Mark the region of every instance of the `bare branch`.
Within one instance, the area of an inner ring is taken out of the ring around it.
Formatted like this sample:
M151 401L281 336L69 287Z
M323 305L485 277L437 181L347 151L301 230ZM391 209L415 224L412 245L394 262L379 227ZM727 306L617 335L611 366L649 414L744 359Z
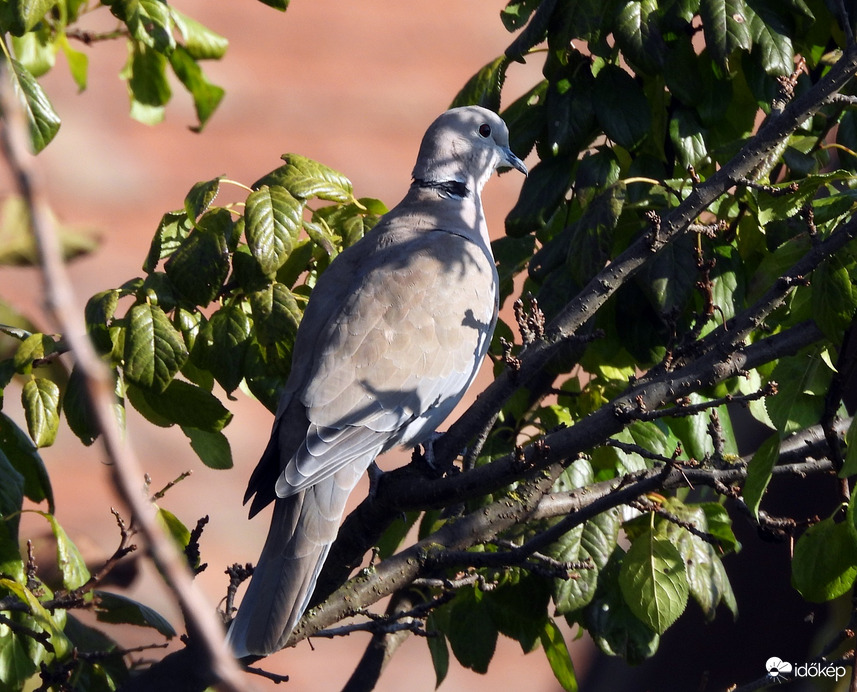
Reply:
M133 450L125 444L113 411L113 381L86 334L80 319L82 311L76 302L53 225L33 158L27 151L26 126L19 102L13 92L10 79L1 79L0 86L0 111L3 115L3 127L0 133L0 145L7 159L20 195L26 203L42 269L47 307L66 339L86 385L86 390L113 474L114 483L125 501L132 509L135 522L146 539L152 557L173 591L188 621L188 626L204 645L202 650L209 659L213 675L223 683L224 689L238 691L247 687L239 668L226 647L221 626L203 595L194 585L185 561L156 522L153 506L141 495L139 484L143 474Z

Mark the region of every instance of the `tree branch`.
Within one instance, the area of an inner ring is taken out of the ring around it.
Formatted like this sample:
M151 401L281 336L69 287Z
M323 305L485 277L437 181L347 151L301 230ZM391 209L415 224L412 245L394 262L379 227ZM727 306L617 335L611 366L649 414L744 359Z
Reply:
M27 151L26 126L19 102L12 90L11 80L0 78L0 112L3 116L3 127L0 131L0 143L20 194L26 204L43 274L46 306L65 337L86 385L86 390L113 474L114 484L132 511L136 523L147 542L151 556L178 600L191 631L201 644L201 652L208 660L207 664L215 681L220 680L224 689L237 692L248 688L234 659L226 648L222 627L215 616L214 609L195 586L186 561L156 522L154 509L141 492L142 471L133 450L125 444L113 411L113 382L90 341L80 320L82 313L74 298L73 290L63 262L62 255L33 158Z

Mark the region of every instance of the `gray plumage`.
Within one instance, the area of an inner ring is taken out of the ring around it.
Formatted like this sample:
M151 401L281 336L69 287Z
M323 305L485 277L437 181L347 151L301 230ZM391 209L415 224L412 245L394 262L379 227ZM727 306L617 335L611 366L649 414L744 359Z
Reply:
M339 255L317 281L297 334L290 377L284 388L269 443L250 480L245 502L253 496L251 516L273 500L275 505L268 537L243 601L227 636L235 656L266 655L283 647L308 604L319 573L336 534L348 496L373 459L396 445L412 446L426 442L468 389L488 348L497 318L498 300L497 276L480 197L484 185L498 167L509 166L526 173L525 165L508 149L508 130L498 115L477 106L449 110L432 123L423 139L408 195L362 239Z

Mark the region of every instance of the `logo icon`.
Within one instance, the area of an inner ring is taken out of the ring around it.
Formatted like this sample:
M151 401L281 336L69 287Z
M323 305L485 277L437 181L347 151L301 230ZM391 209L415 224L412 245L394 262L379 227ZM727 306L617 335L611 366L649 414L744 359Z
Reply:
M765 667L768 674L771 678L776 679L782 678L784 676L792 673L793 669L792 664L777 657L771 657L766 662Z

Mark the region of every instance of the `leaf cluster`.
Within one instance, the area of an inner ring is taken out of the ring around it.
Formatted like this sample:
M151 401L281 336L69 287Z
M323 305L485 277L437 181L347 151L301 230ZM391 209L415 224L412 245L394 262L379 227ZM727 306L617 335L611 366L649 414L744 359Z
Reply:
M224 97L224 90L207 79L202 68L203 61L222 59L228 46L228 40L162 0L10 0L0 5L0 35L2 39L2 66L14 84L23 104L28 124L32 149L37 153L45 148L58 132L62 121L38 79L54 67L59 53L64 56L72 79L81 91L86 89L89 58L85 48L104 40L124 40L128 48L128 59L120 74L128 87L131 117L148 124L158 123L163 119L166 106L173 94L168 73L176 79L192 98L198 121L194 129L201 131ZM116 28L107 32L93 32L85 28L92 14L108 12L115 18ZM285 10L289 0L264 0L266 5Z

